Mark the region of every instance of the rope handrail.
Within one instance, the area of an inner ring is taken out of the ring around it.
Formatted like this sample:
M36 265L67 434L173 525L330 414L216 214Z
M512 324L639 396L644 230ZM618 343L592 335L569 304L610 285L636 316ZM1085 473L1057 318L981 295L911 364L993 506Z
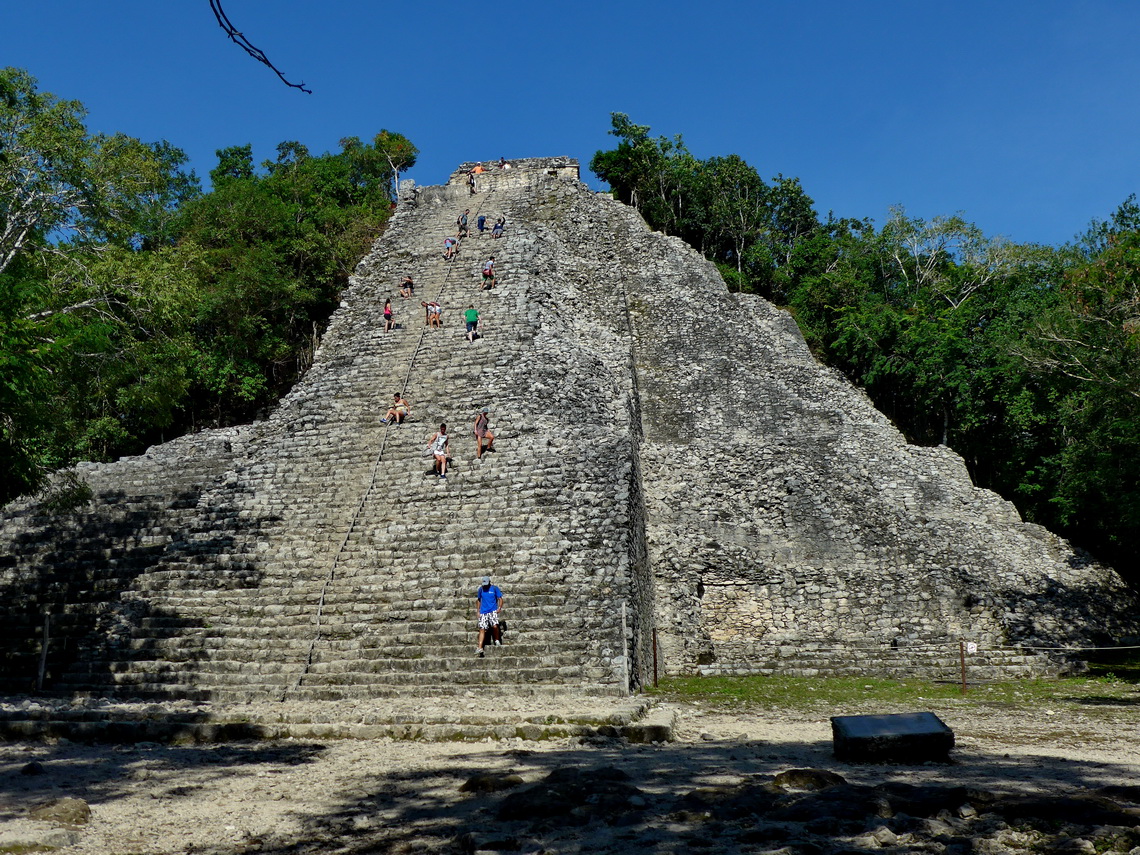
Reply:
M1094 646L994 645L986 645L963 638L959 640L908 645L892 645L889 641L874 645L836 644L824 645L802 640L773 641L768 646L775 647L796 647L801 651L813 653L838 652L896 652L900 653L950 649L957 650L962 643L975 645L975 653L1005 652L1016 653L1024 651L1067 652L1122 651L1140 650L1140 645Z

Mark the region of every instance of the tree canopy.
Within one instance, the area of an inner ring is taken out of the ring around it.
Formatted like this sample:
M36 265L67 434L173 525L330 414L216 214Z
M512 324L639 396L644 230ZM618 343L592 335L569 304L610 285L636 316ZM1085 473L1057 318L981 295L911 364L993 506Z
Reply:
M273 158L256 165L251 145L219 148L211 192L203 192L182 151L167 142L147 143L128 136L90 134L82 105L41 92L28 72L11 68L0 71L0 382L0 500L37 488L47 470L81 459L111 459L188 430L243 421L278 398L308 365L317 341L352 268L380 233L390 213L398 172L414 164L418 151L403 135L383 129L369 144L348 137L338 152L313 155L301 141L282 141Z

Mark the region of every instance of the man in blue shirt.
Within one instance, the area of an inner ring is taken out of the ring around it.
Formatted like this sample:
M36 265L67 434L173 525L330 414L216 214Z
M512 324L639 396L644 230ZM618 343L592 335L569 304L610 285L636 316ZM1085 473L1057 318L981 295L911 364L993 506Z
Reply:
M487 630L490 630L495 645L501 646L501 635L499 625L499 612L503 598L501 590L492 584L489 576L483 576L482 585L476 590L476 597L478 605L478 623L479 629L476 655L481 658L484 656L484 646Z

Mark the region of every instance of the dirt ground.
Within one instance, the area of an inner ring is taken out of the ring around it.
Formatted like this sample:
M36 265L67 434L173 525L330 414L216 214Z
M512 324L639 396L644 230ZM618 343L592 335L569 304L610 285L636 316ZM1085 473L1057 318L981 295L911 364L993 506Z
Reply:
M1109 785L1140 785L1140 699L1086 697L1077 702L1022 709L985 708L942 701L930 706L956 733L951 764L850 766L833 758L829 715L897 711L888 709L732 710L693 703L672 703L679 721L675 743L633 746L616 740L452 743L292 740L185 747L156 745L95 746L65 742L0 744L0 827L26 827L28 806L60 795L81 798L90 805L93 816L63 853L429 852L474 851L495 834L500 793L468 794L459 788L476 773L516 774L528 785L558 767L615 767L625 772L648 800L663 803L700 787L730 785L798 767L833 769L852 783L953 783L1003 793L1074 794ZM525 852L682 852L695 847L692 830L670 836L670 820L662 818L653 834L627 832L597 823L551 828L498 846ZM43 766L42 774L21 773L34 760ZM715 837L700 844L707 852L719 851Z

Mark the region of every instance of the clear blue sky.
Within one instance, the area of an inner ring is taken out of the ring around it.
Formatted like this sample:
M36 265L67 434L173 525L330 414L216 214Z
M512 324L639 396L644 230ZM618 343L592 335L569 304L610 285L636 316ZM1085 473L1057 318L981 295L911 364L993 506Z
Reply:
M420 184L441 183L461 160L571 154L586 163L597 149L609 146L609 112L620 111L662 135L682 134L695 156L739 153L764 175L799 176L821 215L868 216L881 223L893 203L923 217L962 212L986 231L1021 241L1064 242L1140 188L1140 2L1030 0L773 2L588 0L571 4L500 2L472 3L263 0L224 0L230 19L290 78L310 85L313 96L289 89L223 37L205 0L7 0L0 11L0 64L28 68L46 91L85 102L91 129L170 141L186 151L201 176L209 172L219 147L252 142L257 160L273 157L277 142L296 138L315 151L334 150L343 136L371 137L383 127L405 133L423 152L411 175Z

